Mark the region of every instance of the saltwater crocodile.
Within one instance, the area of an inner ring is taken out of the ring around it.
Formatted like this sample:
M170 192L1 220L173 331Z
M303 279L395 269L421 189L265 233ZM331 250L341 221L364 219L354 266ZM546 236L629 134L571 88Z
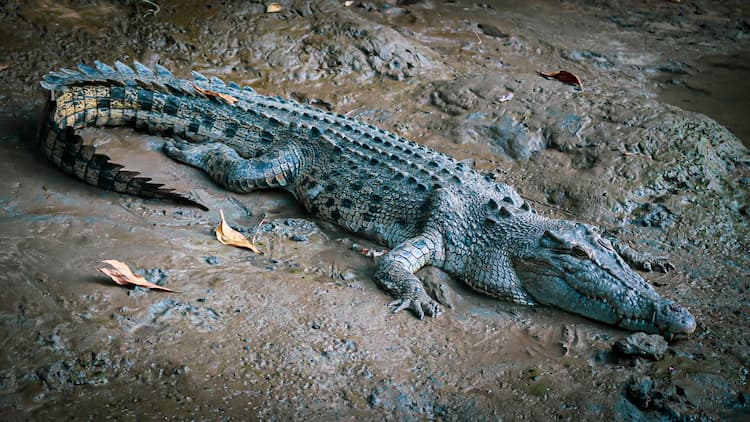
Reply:
M96 61L95 67L80 65L78 71L65 69L47 74L41 84L50 92L48 120L39 142L47 157L65 172L100 188L152 198L166 198L206 208L111 162L82 141L77 131L87 126L125 126L169 138L163 149L169 157L204 170L211 178L234 193L269 188L282 188L292 193L310 213L391 248L376 267L375 281L397 301L390 304L396 312L407 308L419 317L440 315L440 305L428 295L414 272L427 265L437 266L482 293L522 304L546 304L627 329L672 335L693 333L697 323L687 309L662 297L624 261L623 256L642 269L667 269L667 261L634 251L600 235L595 227L581 223L547 218L537 214L514 189L460 161L372 125L278 97L262 96L250 88L193 73L193 80L179 79L159 64L153 70L136 62L133 69L117 61L114 67Z

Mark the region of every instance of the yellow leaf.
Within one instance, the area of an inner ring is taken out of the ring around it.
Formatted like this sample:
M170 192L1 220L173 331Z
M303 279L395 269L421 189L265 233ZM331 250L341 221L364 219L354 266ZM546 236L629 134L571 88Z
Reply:
M194 89L200 93L207 96L211 96L220 98L224 100L231 105L235 104L238 100L238 99L228 94L221 93L206 89L200 87L195 84L193 84Z
M176 292L176 291L150 282L141 276L134 274L126 264L120 261L114 260L104 260L102 262L111 266L113 268L99 268L98 270L106 275L119 285L133 285L147 288L172 292Z
M230 227L226 221L222 210L220 208L220 218L221 220L219 225L215 230L217 239L220 243L227 245L239 247L248 249L258 254L262 254L262 252L251 242L243 235Z

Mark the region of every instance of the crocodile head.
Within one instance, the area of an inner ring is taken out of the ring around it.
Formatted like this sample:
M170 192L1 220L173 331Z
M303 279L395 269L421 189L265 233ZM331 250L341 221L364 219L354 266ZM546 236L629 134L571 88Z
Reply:
M527 292L538 302L549 305L630 330L658 333L670 337L692 333L696 327L696 322L688 310L678 304L660 297L653 287L629 266L615 250L610 242L601 236L589 225L561 221L555 228L546 230L537 238L538 243L514 261L514 267Z

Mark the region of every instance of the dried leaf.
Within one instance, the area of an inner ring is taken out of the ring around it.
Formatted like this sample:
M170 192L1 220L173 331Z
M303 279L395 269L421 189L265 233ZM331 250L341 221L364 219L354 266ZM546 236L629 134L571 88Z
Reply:
M375 249L372 249L364 247L357 243L354 243L351 248L361 255L368 257L374 258L379 257L387 253L389 251L386 249L379 250Z
M0 71L3 71L8 69L9 67L10 69L11 63L9 62L5 63L0 63Z
M120 261L114 260L104 260L102 262L111 266L113 268L99 268L98 270L106 275L119 285L133 285L147 288L172 292L176 292L176 291L150 282L141 276L134 274L126 264Z
M266 13L277 13L281 11L282 10L282 6L278 3L269 3L266 8Z
M343 3L345 7L350 7L353 3L353 1L351 0L346 0L348 1L344 1L344 3Z
M566 71L558 71L554 72L538 72L538 74L546 78L551 78L556 79L561 82L573 85L578 85L582 91L583 89L583 85L581 79L576 75L570 72Z
M238 99L230 95L213 91L212 90L204 89L200 87L193 83L193 87L200 93L204 95L209 96L218 97L224 100L231 105L235 104L238 100Z
M222 210L220 208L220 223L215 230L217 239L223 244L233 246L244 248L248 249L258 254L262 254L262 252L251 242L243 235L230 227L226 221Z

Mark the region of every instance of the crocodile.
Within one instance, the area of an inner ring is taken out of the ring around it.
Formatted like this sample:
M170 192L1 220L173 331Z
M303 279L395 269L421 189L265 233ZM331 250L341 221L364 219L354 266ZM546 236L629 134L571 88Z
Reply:
M634 269L666 271L672 267L664 258L637 252L589 224L545 217L537 213L512 187L452 157L367 123L276 96L264 96L249 87L192 72L192 80L180 79L159 64L151 68L136 62L131 67L117 61L111 66L97 61L94 65L79 65L77 70L63 69L45 74L41 86L49 92L48 110L39 134L39 145L46 156L65 173L100 188L150 198L160 198L208 209L201 204L123 168L84 143L79 133L86 126L108 127L122 126L165 137L163 151L174 160L203 170L218 184L237 194L272 188L288 190L312 215L389 248L376 267L374 277L377 284L396 300L388 305L396 312L407 309L420 318L440 315L441 307L414 273L424 266L436 266L481 293L523 305L548 305L625 329L673 336L690 335L696 328L695 319L685 307L663 297Z

